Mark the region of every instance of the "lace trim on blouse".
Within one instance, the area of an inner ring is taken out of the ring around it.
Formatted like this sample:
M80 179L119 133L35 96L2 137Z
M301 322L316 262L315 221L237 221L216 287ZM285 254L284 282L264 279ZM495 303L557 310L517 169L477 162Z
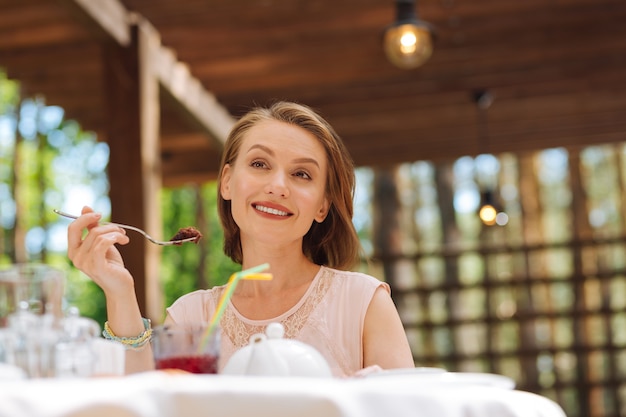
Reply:
M305 294L306 299L293 313L279 320L284 327L285 331L285 338L295 338L306 323L310 315L328 291L332 282L330 271L322 267L322 273L310 294ZM239 348L248 345L251 336L265 331L266 324L260 325L256 325L244 322L236 315L233 306L229 304L220 322L223 332L232 342L235 348ZM215 296L219 300L224 289L221 289Z

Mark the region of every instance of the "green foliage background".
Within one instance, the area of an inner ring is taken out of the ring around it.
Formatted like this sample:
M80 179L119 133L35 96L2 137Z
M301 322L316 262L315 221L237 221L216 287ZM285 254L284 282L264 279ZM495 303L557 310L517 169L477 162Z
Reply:
M107 217L110 213L109 186L107 174L108 146L74 121L64 119L62 109L46 105L43 98L24 98L20 96L19 83L7 78L5 73L0 71L0 267L16 263L41 262L56 266L66 271L65 303L79 308L82 315L93 318L102 325L106 319L105 301L102 291L86 276L72 265L67 256L66 230L68 221L53 213L54 207L77 212L84 205L90 205ZM163 236L171 236L182 226L196 226L204 235L199 245L187 245L164 248L162 252L161 278L166 306L187 292L224 283L239 267L223 255L222 246L223 236L217 215L215 183L191 184L177 189L162 189Z
M217 188L214 181L200 186L192 185L175 189L163 189L162 194L162 209L163 223L165 228L163 236L173 236L180 227L193 226L200 230L203 236L198 245L185 245L178 247L164 247L162 254L162 278L165 300L165 305L169 305L182 295L197 289L209 288L216 285L224 284L232 273L240 269L240 266L234 263L224 255L222 249L223 235L217 214Z

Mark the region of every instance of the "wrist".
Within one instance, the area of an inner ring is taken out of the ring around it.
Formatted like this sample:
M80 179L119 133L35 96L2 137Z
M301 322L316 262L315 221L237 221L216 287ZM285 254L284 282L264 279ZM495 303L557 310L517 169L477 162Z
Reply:
M102 334L105 339L114 341L122 344L128 349L136 350L140 349L150 342L152 335L151 320L146 318L142 318L144 328L142 332L135 336L130 337L126 336L119 336L115 334L108 321L104 325L104 329Z

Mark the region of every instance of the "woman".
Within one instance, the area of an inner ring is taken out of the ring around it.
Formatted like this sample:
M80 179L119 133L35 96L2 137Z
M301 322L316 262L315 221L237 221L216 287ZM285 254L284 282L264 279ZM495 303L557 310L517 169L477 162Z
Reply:
M256 108L241 118L232 130L225 145L219 176L219 213L225 233L224 252L245 269L264 263L270 263L271 281L240 281L221 320L222 338L221 361L225 363L235 350L247 344L250 335L260 332L270 322L281 322L285 328L285 335L313 346L324 356L336 377L364 373L363 369L413 367L413 360L404 330L391 298L388 285L368 275L347 271L358 259L360 245L352 221L352 201L355 183L353 164L343 143L328 123L307 106L280 101L269 108ZM144 347L149 324L141 318L131 277L114 245L129 243L125 232L114 226L97 224L101 217L86 206L82 216L71 224L68 230L68 254L74 265L93 279L103 290L106 297L110 338L120 339L132 347L127 354L128 372L150 369L153 365L150 351ZM165 323L185 324L209 321L223 287L186 294L168 308ZM90 232L81 240L83 229Z

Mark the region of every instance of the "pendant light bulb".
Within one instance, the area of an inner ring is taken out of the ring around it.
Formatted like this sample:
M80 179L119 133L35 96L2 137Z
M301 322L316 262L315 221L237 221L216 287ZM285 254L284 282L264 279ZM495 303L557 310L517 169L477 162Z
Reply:
M403 69L412 69L420 66L429 59L432 54L433 48L433 32L431 26L427 23L418 19L415 10L415 1L396 0L397 12L397 16L396 21L385 30L383 42L385 54L390 62L397 67Z

